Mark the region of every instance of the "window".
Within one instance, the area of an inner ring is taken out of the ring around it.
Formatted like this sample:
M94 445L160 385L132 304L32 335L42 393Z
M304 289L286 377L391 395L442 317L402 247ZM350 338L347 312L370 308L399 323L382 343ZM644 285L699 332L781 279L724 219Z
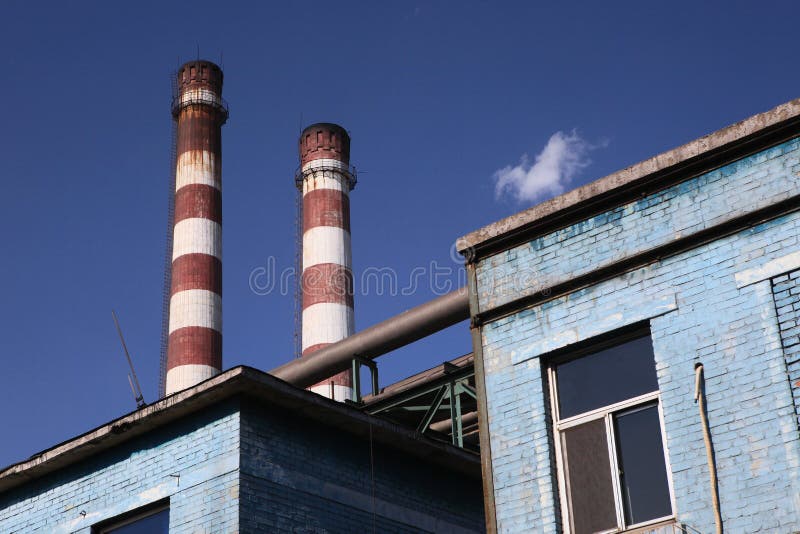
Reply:
M169 504L161 502L155 505L133 511L104 522L96 526L92 530L92 534L168 534L169 530Z
M668 519L672 516L671 493L663 441L658 387L651 338L640 331L556 360L549 368L553 419L564 529L572 534L592 534L602 532L616 532Z

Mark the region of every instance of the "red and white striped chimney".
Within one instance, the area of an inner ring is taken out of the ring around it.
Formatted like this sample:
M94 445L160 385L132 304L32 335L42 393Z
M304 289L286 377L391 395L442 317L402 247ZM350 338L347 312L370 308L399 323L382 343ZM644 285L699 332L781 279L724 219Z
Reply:
M220 372L222 364L222 259L221 144L221 126L226 122L228 114L222 96L223 74L220 68L211 62L198 60L186 63L177 71L178 93L173 104L173 116L177 123L177 162L175 180L172 273L165 391L166 395L188 388Z
M302 355L306 356L316 350L354 334L353 287L349 202L349 193L355 184L355 178L349 168L350 138L345 129L335 124L319 123L307 127L302 133L299 142L301 168L297 182L303 196L302 291ZM353 398L352 373L348 369L308 389L339 401Z

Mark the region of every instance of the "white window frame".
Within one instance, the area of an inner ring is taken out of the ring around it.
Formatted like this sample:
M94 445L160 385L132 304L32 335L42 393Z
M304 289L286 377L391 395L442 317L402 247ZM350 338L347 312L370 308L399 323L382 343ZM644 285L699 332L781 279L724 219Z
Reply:
M553 433L563 532L568 534L572 532L567 474L568 466L564 464L562 431L599 419L604 419L606 432L617 523L617 527L597 534L625 532L665 522L674 521L676 517L676 510L664 421L660 392L657 390L560 420L556 366L564 361L560 359L549 364L547 369ZM642 522L629 525L625 525L624 505L619 472L619 462L613 425L613 416L616 412L655 402L658 410L660 431L672 514ZM577 359L593 354L613 345L602 344L596 351L581 351ZM621 342L633 340L640 336L633 336Z

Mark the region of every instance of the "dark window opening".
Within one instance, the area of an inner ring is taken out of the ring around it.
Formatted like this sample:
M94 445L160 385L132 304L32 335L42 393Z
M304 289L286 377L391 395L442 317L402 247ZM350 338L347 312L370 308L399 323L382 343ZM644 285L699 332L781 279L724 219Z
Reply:
M670 498L657 404L651 404L643 407L638 407L614 414L614 423L626 523L633 524L671 514Z
M564 363L557 365L559 412L562 419L648 393L658 389L652 345L649 337L640 338Z
M97 525L92 530L92 534L168 534L169 530L169 506L167 502L154 505L132 511Z

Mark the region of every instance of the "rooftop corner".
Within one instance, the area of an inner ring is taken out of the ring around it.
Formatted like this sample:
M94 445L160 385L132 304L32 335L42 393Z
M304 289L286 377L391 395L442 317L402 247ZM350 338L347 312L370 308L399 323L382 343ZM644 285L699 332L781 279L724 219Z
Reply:
M800 134L800 98L798 98L662 153L481 228L457 239L456 248L470 262L508 248L535 235L570 224L648 190L659 189L740 158Z

